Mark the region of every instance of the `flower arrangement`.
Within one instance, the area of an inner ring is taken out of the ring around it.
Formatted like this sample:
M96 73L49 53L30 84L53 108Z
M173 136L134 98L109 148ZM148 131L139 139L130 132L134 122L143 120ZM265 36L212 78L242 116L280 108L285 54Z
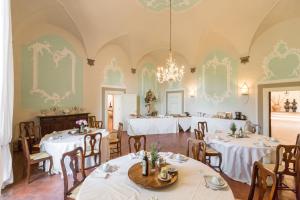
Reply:
M77 119L76 124L81 126L82 125L86 125L84 126L88 125L87 121L85 120L78 120Z

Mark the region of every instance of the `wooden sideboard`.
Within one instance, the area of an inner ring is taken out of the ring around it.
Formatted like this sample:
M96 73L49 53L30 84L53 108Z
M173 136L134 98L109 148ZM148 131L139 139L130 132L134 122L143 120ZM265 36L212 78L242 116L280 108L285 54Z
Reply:
M76 121L79 120L84 120L88 121L88 117L89 113L77 113L75 114L62 115L42 116L38 116L40 124L42 137L43 136L52 132L55 131L59 131L69 129L71 129L75 127L78 127L78 125L76 125Z

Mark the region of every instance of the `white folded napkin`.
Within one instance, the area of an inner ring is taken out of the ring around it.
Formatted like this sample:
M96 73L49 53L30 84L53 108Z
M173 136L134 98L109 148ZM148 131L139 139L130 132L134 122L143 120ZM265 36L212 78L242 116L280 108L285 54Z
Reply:
M131 160L133 159L137 159L138 157L135 153L132 153L128 154L128 155Z
M109 174L109 173L103 171L102 169L98 168L97 168L94 173L94 177L100 178L104 178L104 179L108 178Z

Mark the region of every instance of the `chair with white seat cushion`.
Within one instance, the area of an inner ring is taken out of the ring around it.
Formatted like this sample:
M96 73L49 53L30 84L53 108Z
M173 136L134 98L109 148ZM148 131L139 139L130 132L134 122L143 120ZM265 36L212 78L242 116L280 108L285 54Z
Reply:
M34 179L31 179L31 166L37 164L41 162L43 163L43 168L44 174L48 173L49 172L45 172L45 163L48 159L50 161L49 174L51 174L51 171L53 164L52 156L45 152L43 152L32 154L29 153L29 148L27 139L23 135L21 142L22 140L22 147L24 156L27 162L27 176L26 178L28 183L30 183L41 175L43 174L41 174L35 175Z

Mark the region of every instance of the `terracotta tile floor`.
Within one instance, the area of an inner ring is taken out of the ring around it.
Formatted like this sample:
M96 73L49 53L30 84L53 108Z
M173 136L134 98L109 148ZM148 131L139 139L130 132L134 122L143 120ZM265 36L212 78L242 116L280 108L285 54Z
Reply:
M25 174L24 164L24 160L21 152L16 152L14 155L13 164L15 179L15 183L4 190L0 199L7 200L59 200L63 199L63 181L59 175L47 176L42 177L28 185L24 180ZM186 140L190 135L190 133L178 133L180 134L175 134L157 135L147 136L147 148L148 150L152 142L159 142L162 151L167 151L178 152L184 154L186 153ZM250 187L246 184L234 181L224 175L221 175L226 179L234 194L235 198L242 199L247 199L249 190ZM286 191L279 194L280 199L288 200L292 200L296 199L294 193ZM123 138L122 147L122 154L124 155L128 153L127 134L124 134Z

